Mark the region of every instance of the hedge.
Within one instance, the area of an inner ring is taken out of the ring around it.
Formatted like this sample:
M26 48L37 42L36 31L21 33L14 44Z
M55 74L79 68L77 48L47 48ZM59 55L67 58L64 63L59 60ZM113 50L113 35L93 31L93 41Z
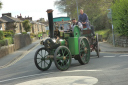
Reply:
M4 37L4 35L3 31L0 31L0 39L1 41Z
M8 44L13 44L14 42L12 37L7 37L9 38L5 38L4 40L8 40Z
M111 7L112 11L112 16L114 28L117 32L124 36L128 36L128 0L115 0L115 4L114 2Z
M5 45L5 40L0 40L0 47Z

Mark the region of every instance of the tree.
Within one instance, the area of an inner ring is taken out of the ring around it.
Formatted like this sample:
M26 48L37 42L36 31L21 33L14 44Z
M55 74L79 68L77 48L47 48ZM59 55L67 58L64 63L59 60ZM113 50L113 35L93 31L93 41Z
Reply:
M107 17L107 9L110 8L111 4L112 1L115 1L113 0L77 0L79 8L79 10L82 9L85 11L88 16L89 20L91 23L92 24L93 24L97 31L98 30L103 29L110 28L111 25L108 18ZM68 15L68 17L75 18L77 18L77 13L76 4L75 0L58 0L54 3L55 5L59 10L60 11L63 13L67 13ZM105 19L105 21L103 20ZM103 22L104 21L104 24Z
M2 2L0 0L0 10L2 7Z
M29 21L30 20L26 20L24 21L23 22L23 26L25 31L28 32L31 30L31 25Z
M112 11L112 17L114 28L117 32L124 36L128 36L128 23L127 25L128 21L128 0L115 0L115 4L114 2L111 7Z

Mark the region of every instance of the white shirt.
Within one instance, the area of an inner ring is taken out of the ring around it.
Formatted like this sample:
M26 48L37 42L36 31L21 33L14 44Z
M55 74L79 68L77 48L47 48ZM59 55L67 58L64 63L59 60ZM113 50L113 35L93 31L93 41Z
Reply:
M74 31L74 28L77 24L78 26L82 31L83 27L83 24L82 26L81 22L78 22L78 24L76 23L71 25L72 31Z

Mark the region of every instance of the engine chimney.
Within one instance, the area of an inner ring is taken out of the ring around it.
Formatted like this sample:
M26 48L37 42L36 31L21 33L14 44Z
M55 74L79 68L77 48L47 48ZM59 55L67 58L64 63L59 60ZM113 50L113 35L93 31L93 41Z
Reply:
M50 34L50 38L53 38L54 36L54 32L53 29L54 31L53 26L53 13L52 15L53 10L52 9L48 9L47 11L48 15L49 27Z

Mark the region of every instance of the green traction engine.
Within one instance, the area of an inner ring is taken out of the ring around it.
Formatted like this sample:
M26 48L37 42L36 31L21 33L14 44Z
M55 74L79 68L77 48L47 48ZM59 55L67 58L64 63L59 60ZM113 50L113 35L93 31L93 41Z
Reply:
M78 26L77 25L74 29L74 32L65 32L61 33L64 35L61 38L57 39L54 38L53 20L53 18L52 14L53 10L47 10L49 23L50 36L51 37L47 39L43 42L44 46L37 50L35 54L34 59L35 64L38 69L44 71L49 69L52 64L52 62L53 60L55 64L58 69L63 71L68 69L70 66L72 61L72 57L73 58L78 61L81 65L87 64L89 62L90 58L90 48L88 40L86 37L82 37L81 34L81 33ZM72 35L74 36L71 36Z

